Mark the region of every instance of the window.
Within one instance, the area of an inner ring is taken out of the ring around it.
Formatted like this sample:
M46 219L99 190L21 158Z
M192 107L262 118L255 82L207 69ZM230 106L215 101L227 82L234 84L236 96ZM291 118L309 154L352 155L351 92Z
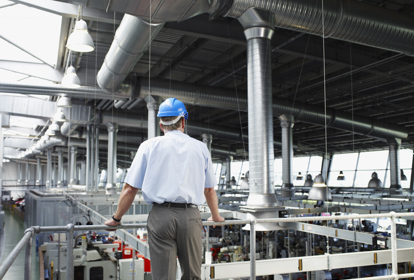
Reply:
M360 188L367 188L368 184L371 179L372 173L375 172L378 174L378 178L381 180L383 187L386 180L386 170L388 162L388 155L389 153L387 149L383 151L365 152L360 153L360 158L359 158L357 174L356 174L354 186ZM389 183L388 186L384 186L389 188Z
M351 153L347 154L338 154L333 156L330 173L328 183L328 187L351 187L353 184L355 173L356 166L358 158L358 153ZM338 180L338 176L340 171L342 171L344 175L345 180Z

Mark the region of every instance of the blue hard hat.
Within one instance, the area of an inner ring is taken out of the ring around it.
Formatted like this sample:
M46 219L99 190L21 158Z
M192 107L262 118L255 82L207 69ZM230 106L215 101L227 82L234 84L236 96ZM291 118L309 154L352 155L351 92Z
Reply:
M180 101L175 98L168 98L160 105L157 117L165 117L182 116L186 121L188 118L188 113L183 102Z

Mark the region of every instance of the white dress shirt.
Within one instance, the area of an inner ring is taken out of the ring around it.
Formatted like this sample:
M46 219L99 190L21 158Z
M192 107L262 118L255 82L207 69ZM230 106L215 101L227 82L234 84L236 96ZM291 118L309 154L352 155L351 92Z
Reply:
M192 138L178 130L169 131L163 136L156 137L143 142L140 146L127 175L125 182L134 187L142 189L143 195L146 202L150 204L155 203L173 202L176 203L189 203L200 205L205 203L204 188L211 188L216 185L216 181L210 155L206 145L202 142Z

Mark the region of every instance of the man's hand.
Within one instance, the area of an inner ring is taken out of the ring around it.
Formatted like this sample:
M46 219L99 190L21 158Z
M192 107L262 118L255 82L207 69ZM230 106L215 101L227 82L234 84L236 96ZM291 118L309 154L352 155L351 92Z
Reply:
M226 221L225 220L224 218L220 216L212 218L214 217L211 216L207 221L222 222ZM214 224L213 228L217 227L215 225Z
M120 223L122 222L117 222L112 219L108 219L110 220L107 220L104 224L108 226L114 227L122 224ZM109 229L106 231L114 231L117 229Z

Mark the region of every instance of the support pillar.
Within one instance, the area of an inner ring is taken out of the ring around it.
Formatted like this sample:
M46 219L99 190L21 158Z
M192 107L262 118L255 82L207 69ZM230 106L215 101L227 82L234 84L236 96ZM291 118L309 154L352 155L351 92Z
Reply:
M49 149L47 151L47 173L46 184L46 188L49 189L52 187L52 151L53 150Z
M227 156L226 159L226 189L231 189L230 183L231 181L231 164L233 160L233 157L231 156Z
M154 138L155 137L160 136L160 129L159 122L157 117L157 113L159 108L160 103L162 102L161 98L154 96L148 95L145 99L147 103L148 113L148 139Z
M281 189L281 197L294 197L295 193L295 188L292 182L292 172L293 150L293 142L292 129L294 125L294 117L291 115L282 115L279 117L282 133L282 177L283 183Z
M212 138L213 138L211 134L207 134L205 133L200 136L202 136L202 140L204 144L206 144L207 147L210 153L211 156L212 142Z
M70 149L70 158L71 156L70 165L70 179L69 184L70 186L75 185L77 184L76 173L76 161L77 147L75 146L71 146Z
M99 127L96 127L95 132L95 153L94 172L94 178L95 182L94 187L94 191L98 191L99 177Z
M37 172L36 179L36 185L42 185L42 173L41 160L38 156L37 158L37 162L36 171Z
M63 175L64 170L63 163L63 153L60 149L58 152L58 173L57 186L59 187L63 187L64 183L63 184L64 178L64 173Z
M91 181L92 176L91 175L91 153L92 155L91 142L92 138L91 135L92 129L91 125L87 125L86 147L86 164L84 168L85 172L85 177L86 191L88 192L90 191Z
M86 161L82 161L81 163L80 172L81 176L80 174L80 185L85 185L86 183Z
M249 181L250 191L247 202L247 206L259 208L276 206L277 202L274 189L274 159L273 126L272 95L271 52L271 45L270 41L274 33L274 14L262 10L252 9L248 9L239 19L240 23L242 24L247 41L248 88L248 122L249 144L249 171L250 177Z
M29 185L30 177L30 167L28 162L26 162L26 174L25 185Z
M401 139L395 138L391 139L387 139L387 140L389 147L389 153L390 175L390 189L392 189L396 191L401 189L400 176L399 157L399 150L401 143Z
M17 185L21 185L22 183L22 174L21 163L18 163L17 167L18 169L18 174Z
M108 194L115 194L116 192L115 176L116 160L116 140L117 142L116 136L118 129L118 128L117 124L109 123L107 123L108 133L108 155L107 172L108 176L107 179L106 190Z

